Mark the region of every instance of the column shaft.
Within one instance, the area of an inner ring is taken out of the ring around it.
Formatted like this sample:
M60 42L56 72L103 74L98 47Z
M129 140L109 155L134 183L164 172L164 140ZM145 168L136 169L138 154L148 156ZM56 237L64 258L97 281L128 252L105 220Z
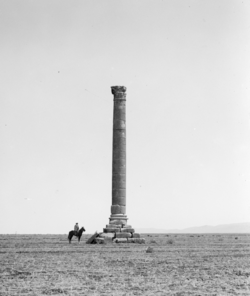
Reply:
M122 220L125 225L127 220L126 213L126 88L122 86L114 86L116 87L111 87L114 98L113 128L113 148L112 171L112 199L111 214L110 221L118 220Z

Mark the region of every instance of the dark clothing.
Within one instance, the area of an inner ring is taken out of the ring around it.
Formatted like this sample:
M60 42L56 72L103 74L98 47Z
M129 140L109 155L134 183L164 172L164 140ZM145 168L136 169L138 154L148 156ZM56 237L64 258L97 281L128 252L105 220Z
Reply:
M74 230L76 236L77 235L79 230L79 226L77 224L74 226Z

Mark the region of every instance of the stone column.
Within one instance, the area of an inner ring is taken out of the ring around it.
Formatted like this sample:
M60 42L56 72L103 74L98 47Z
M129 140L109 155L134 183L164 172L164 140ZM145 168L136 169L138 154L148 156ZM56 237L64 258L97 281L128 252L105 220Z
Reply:
M126 87L122 86L112 86L111 89L114 96L113 128L113 148L112 171L112 204L111 209L110 224L120 224L127 225L126 206Z
M104 233L100 234L101 239L112 239L112 241L117 243L121 242L134 243L145 243L145 240L140 238L140 235L129 225L127 225L126 206L126 87L122 86L113 86L111 89L114 96L113 130L113 147L112 170L112 197L111 214L109 223L103 230Z

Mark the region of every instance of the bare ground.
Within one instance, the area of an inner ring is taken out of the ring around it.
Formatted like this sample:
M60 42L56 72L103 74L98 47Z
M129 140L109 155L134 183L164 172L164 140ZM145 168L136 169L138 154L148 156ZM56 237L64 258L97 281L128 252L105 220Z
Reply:
M79 245L75 238L70 246L66 235L0 235L0 296L17 295L144 295L250 295L250 234L145 234L146 244L121 244L89 245L85 243L90 235L84 235ZM150 246L154 249L152 253L147 253L146 249Z

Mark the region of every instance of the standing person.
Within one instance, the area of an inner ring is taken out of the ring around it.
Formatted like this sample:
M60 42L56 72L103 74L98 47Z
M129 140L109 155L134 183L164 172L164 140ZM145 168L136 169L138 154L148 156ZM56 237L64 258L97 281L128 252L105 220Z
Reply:
M75 235L77 235L79 230L79 227L77 222L74 227Z

